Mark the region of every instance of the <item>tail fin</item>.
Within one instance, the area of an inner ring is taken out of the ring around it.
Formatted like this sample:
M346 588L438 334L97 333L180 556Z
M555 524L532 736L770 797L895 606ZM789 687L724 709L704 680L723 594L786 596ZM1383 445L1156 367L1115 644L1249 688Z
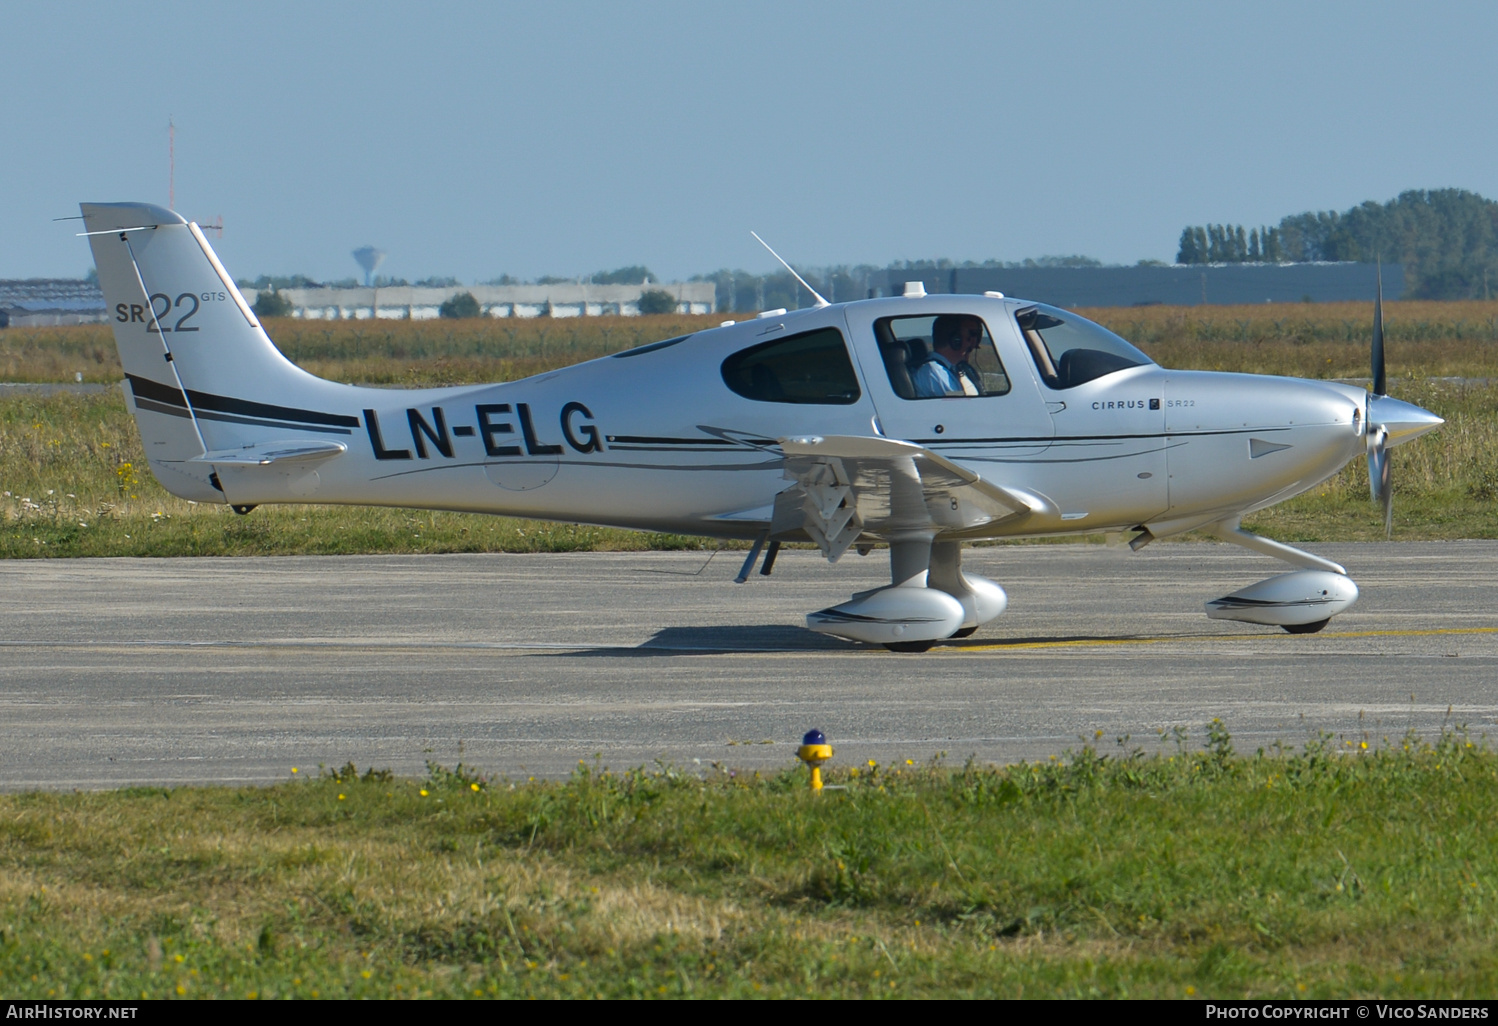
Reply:
M128 386L130 401L152 470L169 492L200 501L225 502L211 464L200 460L207 452L229 450L266 440L266 428L289 428L299 432L346 434L359 426L358 418L314 412L319 406L327 408L337 386L300 370L277 350L199 229L173 212L147 204L81 204L83 216Z

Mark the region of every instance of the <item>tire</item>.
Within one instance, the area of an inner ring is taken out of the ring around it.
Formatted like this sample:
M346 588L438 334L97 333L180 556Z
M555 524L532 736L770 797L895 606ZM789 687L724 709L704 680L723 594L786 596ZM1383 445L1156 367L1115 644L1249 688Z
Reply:
M1286 632L1293 634L1311 634L1319 632L1329 624L1330 618L1310 623L1294 625L1281 625Z
M932 640L885 643L884 647L893 652L908 653L923 653L931 649L936 642Z
M980 628L977 626L973 626L960 629L951 636L951 639L960 639L972 636Z

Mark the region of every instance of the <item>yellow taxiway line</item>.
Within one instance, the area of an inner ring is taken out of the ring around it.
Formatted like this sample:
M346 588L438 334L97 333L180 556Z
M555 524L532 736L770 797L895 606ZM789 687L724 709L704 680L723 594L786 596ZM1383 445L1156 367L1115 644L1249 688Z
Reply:
M1294 636L1285 633L1277 635L1190 635L1167 637L1133 638L1100 638L1033 641L1000 642L946 646L944 651L961 653L1103 646L1145 645L1178 642L1217 642L1279 640L1291 640ZM1393 637L1424 637L1428 636L1498 634L1498 627L1473 627L1469 628L1440 628L1413 630L1377 630L1350 632L1323 633L1317 636L1320 640L1348 638Z

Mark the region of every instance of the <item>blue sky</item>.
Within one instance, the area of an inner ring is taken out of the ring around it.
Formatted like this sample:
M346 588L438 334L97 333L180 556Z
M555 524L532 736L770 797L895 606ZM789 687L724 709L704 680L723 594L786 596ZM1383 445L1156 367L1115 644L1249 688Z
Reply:
M226 222L219 251L235 276L299 272L326 278L358 275L350 250L369 242L390 253L382 272L400 276L574 275L641 262L668 279L727 266L765 272L773 264L748 235L754 228L794 263L816 265L944 256L975 260L1081 253L1112 262L1172 258L1181 226L1202 222L1271 223L1288 213L1388 199L1407 188L1461 187L1498 198L1498 135L1491 126L1498 89L1498 5L1487 3L938 3L334 3L12 3L7 4L0 88L0 277L77 276L90 262L70 216L79 200L167 200L167 119L176 119L176 206L188 218Z

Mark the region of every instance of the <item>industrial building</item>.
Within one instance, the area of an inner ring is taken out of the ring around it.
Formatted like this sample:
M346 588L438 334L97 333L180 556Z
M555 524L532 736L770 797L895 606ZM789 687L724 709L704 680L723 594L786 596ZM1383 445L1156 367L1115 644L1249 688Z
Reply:
M441 304L463 292L472 293L486 316L503 317L638 315L640 297L647 289L667 292L677 300L677 313L707 314L716 309L716 287L712 282L652 283L641 285L562 284L425 288L421 287L285 289L279 293L292 304L292 316L313 319L365 319L374 317L417 320L438 318ZM107 320L103 295L92 281L64 279L0 280L0 327L92 323ZM255 289L241 290L252 305L259 294Z
M464 291L473 295L486 316L503 318L548 316L561 317L619 315L638 316L640 296L648 290L669 292L677 301L677 313L707 314L716 309L716 287L712 282L653 283L631 285L563 284L489 286L350 288L283 289L278 293L292 305L292 316L311 319L437 319L441 305ZM244 289L245 299L253 305L259 293L253 289Z
M1332 263L1173 265L1149 265L1102 267L1046 267L922 269L884 271L872 276L870 292L875 296L901 295L906 281L922 281L927 292L977 294L993 291L1068 308L1161 305L1184 306L1314 302L1373 301L1380 269L1373 263ZM1381 268L1385 299L1399 300L1405 288L1404 268L1399 264L1386 264Z
M927 294L999 292L1069 308L1159 305L1229 305L1372 300L1380 270L1373 263L1337 263L1176 265L919 269L878 271L870 278L870 297L902 294L906 281L922 281ZM488 286L284 289L279 294L291 304L292 316L311 319L434 319L443 303L464 291L472 294L487 317L637 316L641 295L647 290L665 291L676 299L678 313L707 314L716 310L716 288L713 282L700 282L605 285L578 283ZM0 280L0 327L89 323L106 320L102 293L92 281L63 279ZM1404 268L1398 263L1381 267L1385 299L1400 300L1405 288ZM245 298L253 305L259 293L244 288Z
M99 322L105 319L103 295L96 283L84 280L62 279L26 279L22 280L0 280L0 328L30 326L75 324Z

